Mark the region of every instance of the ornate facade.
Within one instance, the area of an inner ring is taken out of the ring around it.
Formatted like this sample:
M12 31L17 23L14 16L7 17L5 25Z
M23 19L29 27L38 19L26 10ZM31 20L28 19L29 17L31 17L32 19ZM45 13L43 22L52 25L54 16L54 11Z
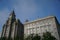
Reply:
M23 25L18 18L17 20L16 18L16 14L15 16L14 10L10 15L8 19L4 25L3 26L1 37L6 37L7 39L8 40L12 40L10 39L15 40L17 38L19 40L23 40L24 38L25 37L26 37L31 34L37 34L41 36L42 36L44 32L49 31L47 32L51 32L52 35L58 40L60 40L60 26L55 16L51 16L40 19L35 20L30 22L27 20L26 21Z
M44 32L48 31L49 32L58 40L60 40L59 37L60 39L60 30L59 32L60 28L59 24L55 16L50 16L48 17L47 17L39 19L32 21L29 22L29 21L25 23L24 24L24 31L25 37L26 37L31 34L37 34L41 36L42 36Z
M2 32L1 37L6 37L8 40L13 39L14 40L17 36L19 40L23 40L24 31L24 27L22 23L21 23L19 19L16 19L16 17L14 11L10 14L10 15L8 19L4 25L3 24L3 28Z

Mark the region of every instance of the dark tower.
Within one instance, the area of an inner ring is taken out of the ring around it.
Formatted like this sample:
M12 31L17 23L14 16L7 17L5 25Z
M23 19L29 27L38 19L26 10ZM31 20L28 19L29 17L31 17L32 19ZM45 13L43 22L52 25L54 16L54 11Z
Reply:
M12 39L13 40L18 39L19 40L23 40L24 31L24 27L22 23L21 23L19 19L17 21L16 16L14 12L15 11L12 11L8 19L4 25L3 26L2 34L1 37L3 38L4 36L7 40L11 40Z

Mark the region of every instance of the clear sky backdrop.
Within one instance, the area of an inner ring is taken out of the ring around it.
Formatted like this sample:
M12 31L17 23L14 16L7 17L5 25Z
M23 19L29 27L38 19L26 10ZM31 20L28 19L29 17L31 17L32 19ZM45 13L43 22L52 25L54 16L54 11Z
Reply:
M41 18L48 16L56 16L59 22L60 22L60 0L0 0L0 32L1 32L3 24L4 24L9 16L9 15L13 9L15 11L16 17L18 20L19 18L21 22L24 23L25 20L27 19L31 21L34 20L36 20L38 17L38 15L40 19Z

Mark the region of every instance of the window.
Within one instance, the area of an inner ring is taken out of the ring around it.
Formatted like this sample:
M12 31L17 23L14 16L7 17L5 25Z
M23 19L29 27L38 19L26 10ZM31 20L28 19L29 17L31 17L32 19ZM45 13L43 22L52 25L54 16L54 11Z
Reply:
M33 34L32 28L30 30L32 35L32 32Z
M40 29L38 26L36 29L37 33L39 33Z
M36 29L34 27L33 32L34 33L36 33Z
M42 21L40 21L39 23L41 26Z
M27 33L30 34L30 29L28 29Z
M36 23L33 23L33 27L35 24Z

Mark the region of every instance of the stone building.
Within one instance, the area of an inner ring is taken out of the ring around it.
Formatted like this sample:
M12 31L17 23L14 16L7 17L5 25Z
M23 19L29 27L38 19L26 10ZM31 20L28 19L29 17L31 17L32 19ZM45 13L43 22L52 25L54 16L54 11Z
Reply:
M29 22L27 19L26 21L23 25L18 18L17 20L16 18L16 16L13 10L9 16L8 20L6 22L3 26L1 37L3 38L4 37L8 39L6 40L12 40L10 39L15 40L17 38L19 40L23 40L24 37L26 37L31 34L37 34L41 36L42 38L43 33L47 31L50 32L51 32L52 35L58 40L60 40L59 37L60 39L60 26L55 16L50 16L43 18L32 21Z
M60 40L59 37L60 39L60 30L59 32L60 29L59 24L55 16L50 16L43 18L32 21L28 22L30 21L24 23L24 35L25 37L31 34L37 34L41 36L42 36L44 32L49 31L47 32L51 32L52 35L58 40Z
M16 15L15 15L14 11L12 11L8 19L4 25L3 26L1 37L4 37L8 39L9 40L14 39L12 40L16 39L17 36L19 40L23 40L24 31L24 27L22 23L21 23L19 19L16 19Z

